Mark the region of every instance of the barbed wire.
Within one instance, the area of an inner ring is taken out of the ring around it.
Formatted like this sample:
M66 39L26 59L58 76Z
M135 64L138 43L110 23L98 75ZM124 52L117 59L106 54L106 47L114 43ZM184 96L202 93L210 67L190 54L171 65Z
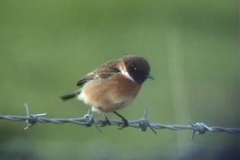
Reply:
M63 124L68 123L89 127L95 125L99 132L101 132L101 131L100 127L113 126L115 125L118 126L124 125L122 121L110 120L110 125L108 125L102 120L96 120L93 116L93 115L90 109L87 114L80 118L52 118L50 119L43 117L47 115L47 113L35 114L30 114L27 104L25 104L27 115L27 116L5 115L0 115L0 120L17 121L23 121L27 123L27 126L23 129L26 130L35 125L38 123L42 123ZM189 120L190 125L167 125L156 123L150 123L148 119L147 118L147 110L145 110L144 113L143 117L137 120L129 120L128 122L128 126L126 127L130 127L139 129L144 132L149 128L151 129L154 134L157 134L156 129L160 130L165 129L175 131L187 130L191 130L192 131L192 135L191 139L193 139L196 134L203 134L207 132L221 132L231 134L239 134L240 136L240 129L238 128L227 128L216 126L207 126L206 124L202 123L193 123Z

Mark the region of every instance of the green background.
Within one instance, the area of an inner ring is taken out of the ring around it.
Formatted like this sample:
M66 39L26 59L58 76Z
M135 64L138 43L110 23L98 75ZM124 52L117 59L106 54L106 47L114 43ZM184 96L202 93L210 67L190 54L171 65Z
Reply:
M238 2L234 0L203 0L199 1L189 0L163 0L159 1L129 0L94 0L88 1L66 0L0 0L0 115L25 115L24 102L29 105L31 113L48 113L47 118L66 118L81 117L87 112L88 107L82 103L75 100L64 103L57 97L77 89L76 82L83 76L108 60L119 58L125 55L131 54L143 56L149 60L152 69L151 74L156 78L146 82L136 100L127 108L119 112L130 120L142 118L143 112L147 107L149 121L164 124L189 124L189 119L193 122L203 122L210 126L218 125L218 126L240 128L239 116L240 92L238 13ZM150 130L143 132L136 129L128 128L120 131L114 126L102 128L102 133L99 133L95 127L86 128L86 127L68 124L63 125L45 124L39 124L24 132L25 123L0 120L0 159L101 159L219 159L225 157L225 159L239 159L240 140L238 135L233 135L222 133L208 133L198 136L191 142L191 131L180 131L158 130L158 134L154 135ZM109 119L119 119L115 115L109 114ZM94 116L100 119L101 115Z

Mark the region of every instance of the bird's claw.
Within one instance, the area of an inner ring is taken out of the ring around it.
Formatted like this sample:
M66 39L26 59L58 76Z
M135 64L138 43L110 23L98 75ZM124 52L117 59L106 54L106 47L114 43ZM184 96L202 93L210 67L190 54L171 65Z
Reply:
M118 129L120 130L124 129L124 128L129 126L129 124L127 120L126 119L122 119L122 123L118 125Z
M107 117L105 117L105 119L101 121L99 122L101 122L100 127L103 127L107 125L111 125L111 123Z

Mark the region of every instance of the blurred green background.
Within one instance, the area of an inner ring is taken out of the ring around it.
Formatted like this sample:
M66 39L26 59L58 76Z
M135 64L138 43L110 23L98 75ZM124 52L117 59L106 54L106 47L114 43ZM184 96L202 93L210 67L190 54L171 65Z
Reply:
M0 0L0 89L0 115L25 115L24 103L28 104L32 113L48 113L47 118L66 118L81 117L87 112L88 107L75 100L64 103L57 97L77 89L76 84L77 80L106 61L130 54L143 56L149 60L155 80L146 82L139 95L130 107L119 112L131 120L141 118L145 109L149 110L148 117L150 121L165 124L188 124L189 119L193 122L203 122L210 126L216 125L224 127L240 127L239 117L240 91L238 14L238 2L234 0L203 0L199 1L177 0L146 1L142 0L117 0L113 1L103 0L80 1L74 0L44 0L40 1L26 0ZM198 136L191 142L191 131L174 132L167 130L160 130L156 136L149 130L145 132L130 128L119 131L115 126L103 128L100 134L95 127L87 128L75 125L38 124L29 130L23 132L24 123L6 121L0 120L0 159L83 159L199 159L240 159L240 136L221 133L208 133L202 136ZM109 119L118 119L115 115L109 114ZM100 118L97 114L96 118Z

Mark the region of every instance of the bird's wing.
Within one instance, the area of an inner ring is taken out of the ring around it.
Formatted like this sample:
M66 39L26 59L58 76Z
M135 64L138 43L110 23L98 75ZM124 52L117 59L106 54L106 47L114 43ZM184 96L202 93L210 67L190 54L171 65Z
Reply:
M81 79L77 82L77 86L82 86L87 82L94 79L103 79L108 78L115 74L119 74L120 72L119 67L118 69L119 60L114 60L109 62L108 62L103 65L99 68L88 74Z

